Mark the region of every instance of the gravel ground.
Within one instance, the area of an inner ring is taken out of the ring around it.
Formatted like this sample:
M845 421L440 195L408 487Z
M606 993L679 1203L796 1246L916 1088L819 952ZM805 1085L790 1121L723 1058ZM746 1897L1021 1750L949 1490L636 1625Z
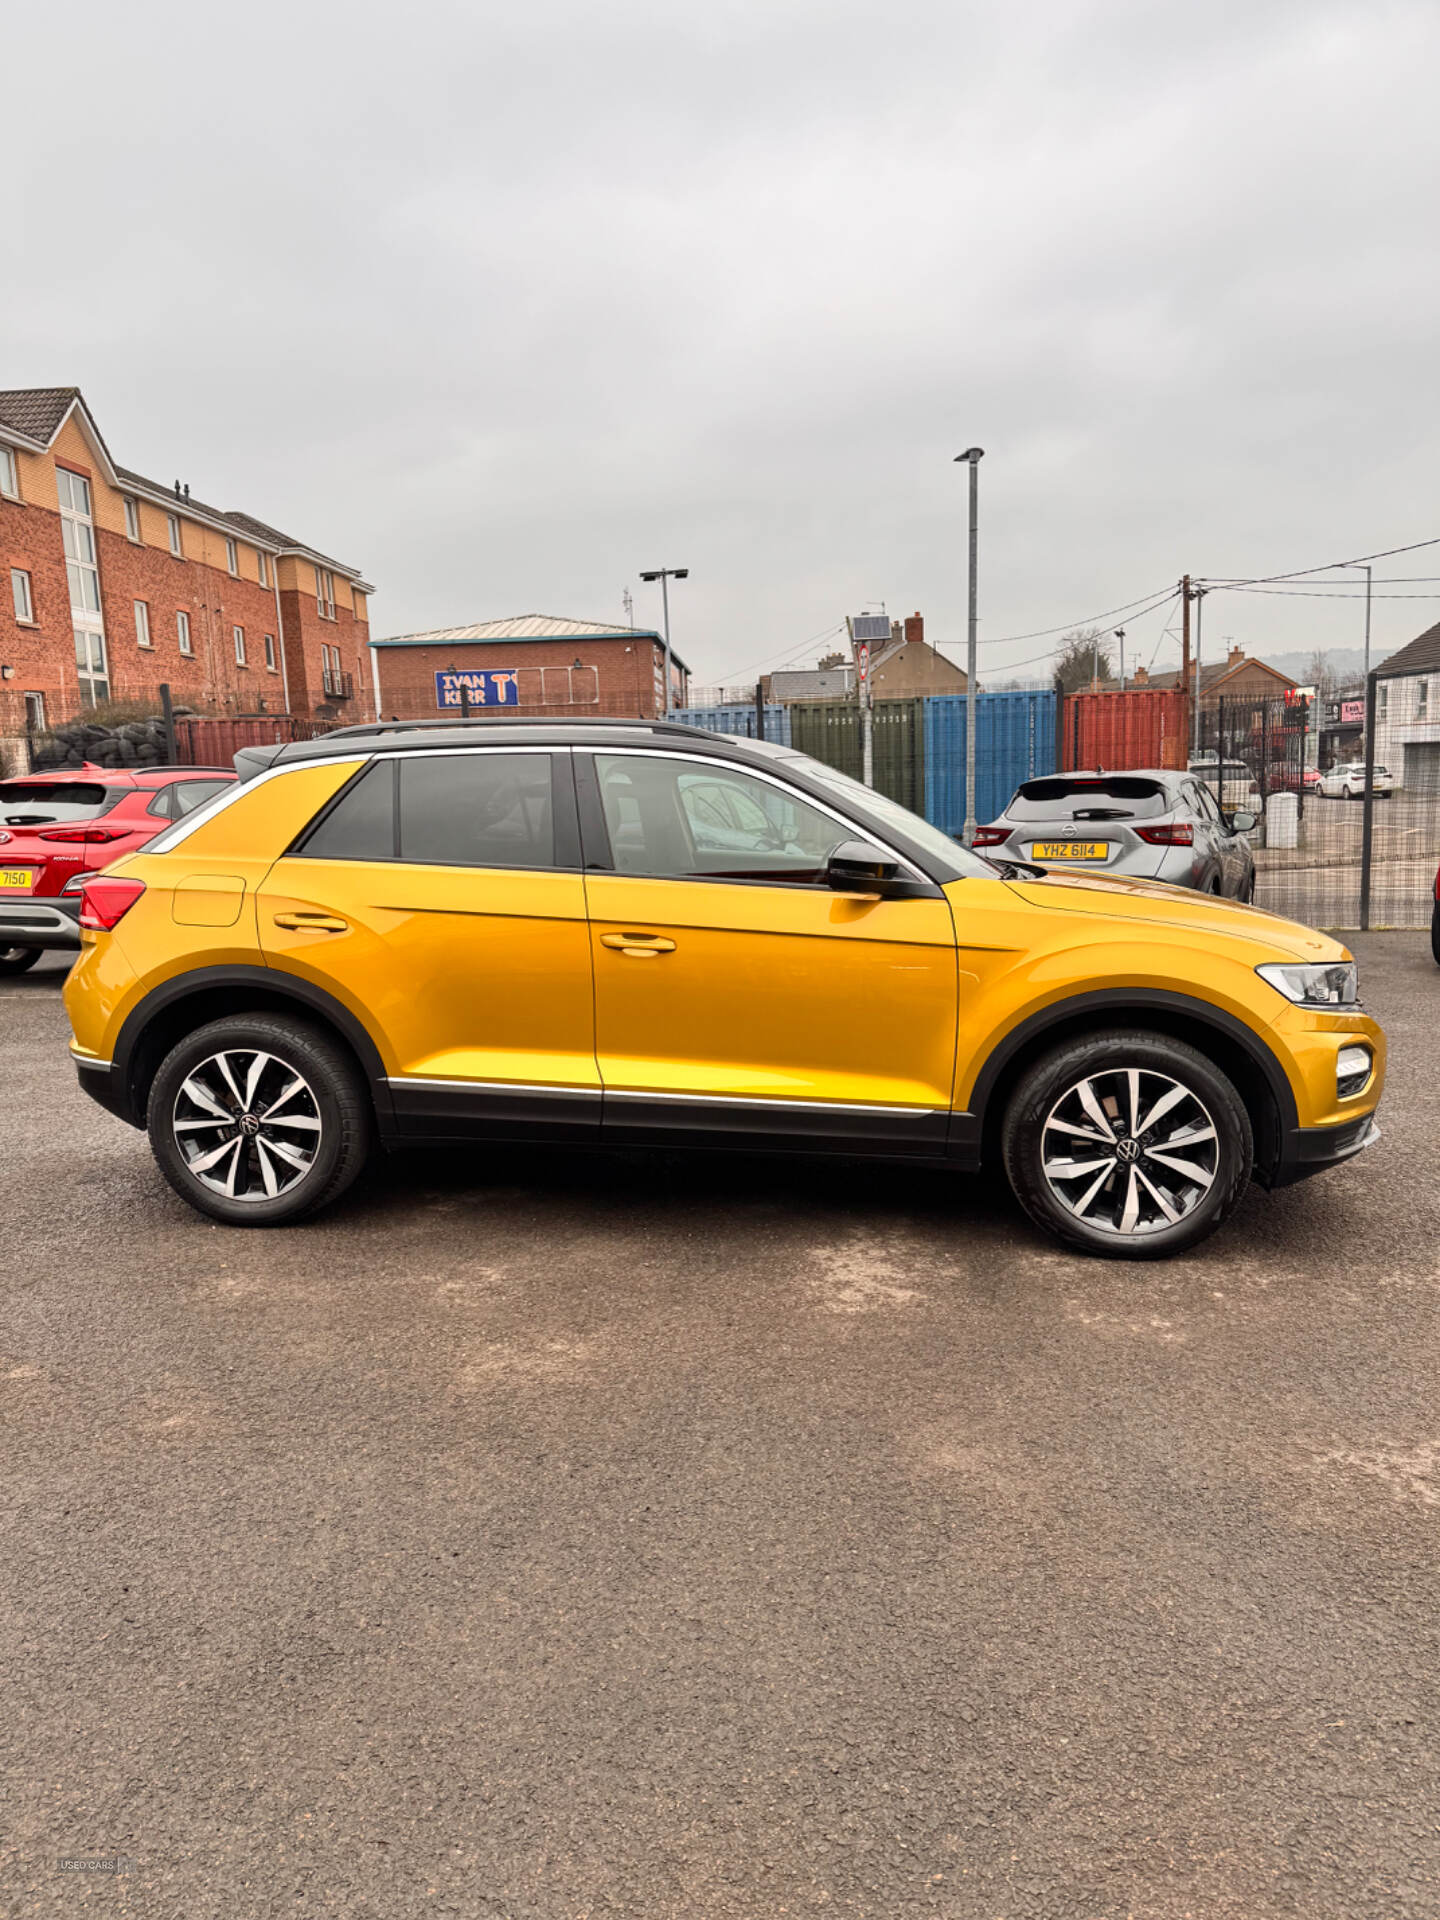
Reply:
M1354 1165L1273 1197L1254 1192L1218 1241L1164 1266L1084 1262L1037 1240L992 1178L718 1157L424 1156L397 1161L318 1224L269 1234L212 1227L171 1196L137 1136L80 1096L64 1054L59 962L0 986L5 1551L0 1558L0 1913L177 1916L754 1917L794 1915L1365 1920L1440 1914L1437 1323L1440 972L1416 934L1355 938L1366 996L1392 1037L1384 1142ZM61 1869L71 1856L126 1858L127 1875Z

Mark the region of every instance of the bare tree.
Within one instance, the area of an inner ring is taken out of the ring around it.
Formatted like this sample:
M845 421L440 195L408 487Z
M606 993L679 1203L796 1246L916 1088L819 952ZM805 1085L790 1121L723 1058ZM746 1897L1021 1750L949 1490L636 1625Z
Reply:
M1098 627L1073 631L1063 636L1057 649L1056 668L1065 694L1088 691L1096 678L1101 684L1114 678L1114 669L1107 641Z

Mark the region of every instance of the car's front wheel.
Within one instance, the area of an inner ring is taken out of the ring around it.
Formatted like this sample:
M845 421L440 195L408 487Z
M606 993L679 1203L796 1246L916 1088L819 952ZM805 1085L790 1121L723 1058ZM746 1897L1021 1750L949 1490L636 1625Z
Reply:
M0 975L17 975L35 966L41 957L42 949L37 947L0 947Z
M1072 1247L1113 1258L1156 1258L1193 1246L1216 1230L1235 1208L1250 1179L1254 1140L1247 1110L1232 1082L1197 1049L1179 1040L1153 1032L1116 1030L1063 1043L1029 1068L1012 1094L1003 1123L1003 1157L1011 1185L1023 1208L1037 1224Z
M181 1040L164 1059L150 1089L146 1125L157 1163L174 1189L195 1208L233 1226L287 1225L335 1199L350 1185L364 1164L371 1136L371 1111L365 1086L350 1056L329 1035L303 1021L263 1012L214 1021Z

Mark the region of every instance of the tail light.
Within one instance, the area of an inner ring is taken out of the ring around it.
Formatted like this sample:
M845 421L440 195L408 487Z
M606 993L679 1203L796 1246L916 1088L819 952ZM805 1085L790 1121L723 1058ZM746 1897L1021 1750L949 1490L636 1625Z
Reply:
M145 891L145 884L139 880L100 875L86 882L82 894L79 921L81 928L98 931L111 931Z
M1153 845L1162 846L1193 846L1194 835L1193 825L1188 822L1150 827L1137 826L1135 830L1140 838Z
M125 837L128 829L121 827L87 826L52 829L39 832L36 837L48 842L103 844Z
M988 826L980 826L975 829L973 844L977 849L1001 844L1010 838L1010 829L1002 827Z

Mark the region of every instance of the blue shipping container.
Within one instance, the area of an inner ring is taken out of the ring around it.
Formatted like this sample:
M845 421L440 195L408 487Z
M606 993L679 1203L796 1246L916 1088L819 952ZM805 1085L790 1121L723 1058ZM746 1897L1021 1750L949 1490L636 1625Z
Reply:
M976 799L978 823L987 823L1001 813L1021 781L1056 772L1056 694L1050 690L989 693L977 695ZM952 835L961 833L965 820L967 697L962 695L928 696L924 701L925 809L927 820Z
M753 739L756 735L756 708L753 703L699 708L677 709L672 712L672 719L716 733L734 734ZM791 740L789 708L777 703L765 707L765 739L771 743L789 747Z

